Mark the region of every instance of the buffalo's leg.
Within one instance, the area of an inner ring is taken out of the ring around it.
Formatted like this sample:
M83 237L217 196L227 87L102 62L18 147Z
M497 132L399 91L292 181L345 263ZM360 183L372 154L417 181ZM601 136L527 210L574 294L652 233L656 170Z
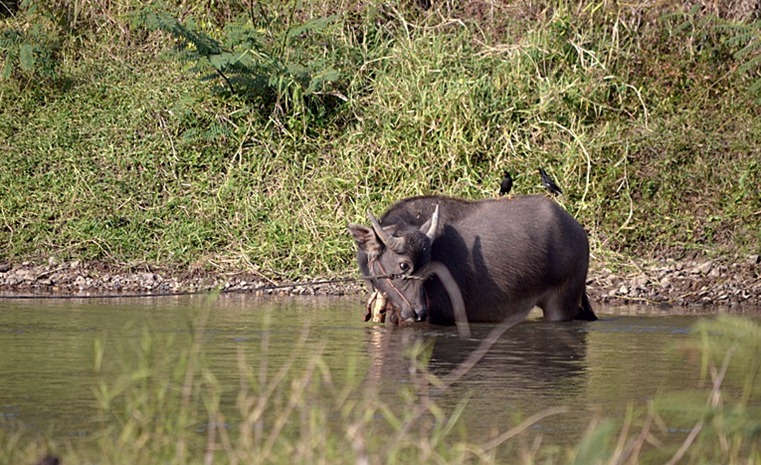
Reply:
M537 304L543 311L544 319L550 321L566 321L574 319L579 315L581 309L582 299L584 292L584 288L576 283L567 283L550 290L545 295Z

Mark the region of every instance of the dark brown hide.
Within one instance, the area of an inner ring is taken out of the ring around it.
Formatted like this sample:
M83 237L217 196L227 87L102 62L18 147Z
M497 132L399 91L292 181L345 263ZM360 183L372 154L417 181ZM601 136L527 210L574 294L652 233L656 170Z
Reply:
M424 279L380 279L372 283L400 308L402 319L419 320L423 316L435 324L455 324L455 314L450 293L436 276L431 277L430 262L437 262L446 267L461 293L468 322L498 322L514 314L527 314L535 305L542 309L547 320L596 319L585 292L585 284L589 260L589 247L586 233L580 224L555 201L541 195L473 201L437 196L419 197L402 200L391 207L380 219L381 227L395 237L403 238L404 250L397 252L385 247L370 227L348 225L358 246L358 262L364 276L404 272L403 267L409 266L407 277ZM439 206L439 225L432 241L420 230L433 215L435 205Z

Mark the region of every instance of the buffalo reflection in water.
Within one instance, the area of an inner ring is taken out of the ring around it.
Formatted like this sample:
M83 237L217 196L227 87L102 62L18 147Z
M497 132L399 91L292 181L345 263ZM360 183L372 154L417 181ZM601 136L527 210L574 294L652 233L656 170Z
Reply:
M580 322L560 323L533 320L521 323L511 328L497 340L485 354L464 376L443 392L437 392L432 386L428 391L440 407L453 407L465 398L470 397L466 411L468 429L489 431L494 427L501 427L517 415L525 417L551 407L573 405L584 400L587 383L587 346L588 324ZM407 355L415 344L432 345L428 369L433 376L444 379L474 352L495 326L484 324L471 325L472 338L460 339L455 329L438 327L414 328L379 326L368 329L370 360L368 386L378 390L382 398L398 395L400 389L419 384L420 375Z

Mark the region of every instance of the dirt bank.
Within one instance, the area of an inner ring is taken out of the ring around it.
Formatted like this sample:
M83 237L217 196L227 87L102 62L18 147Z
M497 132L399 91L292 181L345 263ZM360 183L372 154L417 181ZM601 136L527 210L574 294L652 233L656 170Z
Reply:
M644 304L681 306L696 305L708 305L733 306L744 305L761 306L761 258L758 254L748 256L707 260L688 260L684 261L666 260L648 263L630 263L628 272L614 272L604 266L592 268L588 282L588 292L593 301L615 304L640 303Z
M0 263L0 294L6 296L40 294L57 294L91 296L109 294L167 293L202 292L217 288L230 292L248 292L264 294L303 295L359 295L366 291L361 281L324 279L313 285L296 285L286 282L272 282L250 273L227 274L206 272L180 273L157 269L123 270L113 269L98 263L57 263L51 260L47 264L17 263ZM761 255L728 258L681 261L666 260L646 263L630 263L625 267L628 271L615 272L604 266L592 266L588 281L588 292L593 303L625 304L632 303L672 306L704 305L737 306L761 306Z

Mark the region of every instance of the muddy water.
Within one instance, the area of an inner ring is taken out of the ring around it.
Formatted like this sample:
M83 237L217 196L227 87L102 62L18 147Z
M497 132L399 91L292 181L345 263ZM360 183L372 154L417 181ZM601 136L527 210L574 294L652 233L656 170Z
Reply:
M332 374L339 380L347 366L357 366L369 377L378 377L383 398L391 404L410 382L409 361L400 354L418 342L432 347L429 369L436 375L445 376L465 358L493 328L488 325L476 325L469 340L460 340L454 328L384 328L363 323L360 298L284 298L274 299L228 294L210 302L201 297L146 299L37 300L25 301L0 300L0 429L11 431L22 429L60 437L88 436L96 427L94 348L96 339L105 343L103 366L105 377L117 377L130 347L138 347L146 332L156 336L166 335L178 349L191 343L192 327L198 328L201 315L208 314L208 320L202 328L204 358L228 394L223 400L234 411L235 393L239 385L240 354L253 366L258 366L265 346L268 365L276 368L293 353L295 341L305 336L304 358L321 349ZM602 309L603 319L593 323L550 323L530 320L510 329L469 373L443 394L432 393L445 411L468 399L463 421L474 435L487 435L496 429L505 430L518 420L553 406L570 406L570 413L545 419L534 426L549 442L574 442L595 415L623 416L628 405L642 406L659 391L695 387L699 370L674 349L687 335L697 316L637 315L630 309Z

